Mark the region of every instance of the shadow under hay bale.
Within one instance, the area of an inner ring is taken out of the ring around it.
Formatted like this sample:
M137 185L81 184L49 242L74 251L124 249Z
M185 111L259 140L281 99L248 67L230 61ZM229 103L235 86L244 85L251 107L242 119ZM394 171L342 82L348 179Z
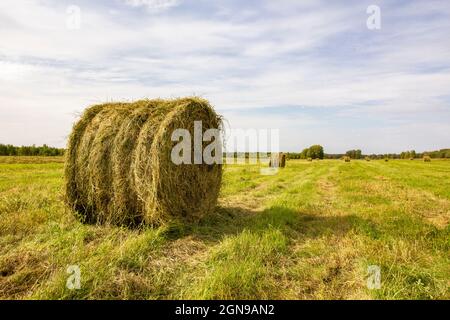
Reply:
M198 219L214 209L216 205L222 177L222 164L174 164L171 159L172 148L178 143L171 140L171 135L175 129L186 129L194 138L194 121L202 121L202 133L211 128L221 129L221 120L206 100L195 98L185 98L170 100L143 100L131 103L111 103L93 106L87 109L74 127L68 143L65 168L65 182L66 202L70 207L75 209L85 222L94 223L108 223L120 225L161 224L172 218ZM203 142L202 150L212 142ZM195 159L192 150L191 159Z

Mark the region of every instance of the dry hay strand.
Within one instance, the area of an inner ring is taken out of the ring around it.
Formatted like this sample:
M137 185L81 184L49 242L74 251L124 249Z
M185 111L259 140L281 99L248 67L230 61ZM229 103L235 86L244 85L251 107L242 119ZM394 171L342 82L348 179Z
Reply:
M195 98L185 98L170 100L143 100L131 103L113 103L98 105L88 108L74 127L70 137L66 154L65 179L66 203L78 212L83 221L90 223L107 223L119 225L137 225L143 223L154 225L163 224L171 219L185 218L191 220L197 219L212 211L216 205L221 183L222 173L222 164L174 164L171 159L172 148L179 142L170 140L174 129L187 129L194 141L194 121L202 121L202 133L211 128L222 129L221 119L206 100ZM201 151L212 142L202 142Z
M286 165L286 156L284 153L280 152L278 153L272 153L270 157L269 166L269 167L278 168L284 168Z
M423 157L423 161L426 162L431 162L431 157L427 155L426 155L424 156Z

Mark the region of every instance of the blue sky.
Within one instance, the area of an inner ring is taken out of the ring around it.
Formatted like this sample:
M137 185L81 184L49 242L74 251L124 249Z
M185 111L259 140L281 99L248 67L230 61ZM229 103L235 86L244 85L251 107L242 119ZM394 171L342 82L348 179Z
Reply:
M198 95L208 99L227 120L232 128L280 129L281 150L298 151L311 144L320 143L329 154L359 148L368 153L381 153L415 149L419 151L450 147L450 3L446 1L295 1L291 0L263 1L154 0L68 1L36 0L22 1L3 0L0 4L0 135L0 143L65 145L67 136L76 117L86 106L106 101L132 100L144 98ZM366 25L368 5L378 5L381 11L381 30L369 30ZM80 29L67 28L67 22L73 15L68 6L77 6L80 10Z

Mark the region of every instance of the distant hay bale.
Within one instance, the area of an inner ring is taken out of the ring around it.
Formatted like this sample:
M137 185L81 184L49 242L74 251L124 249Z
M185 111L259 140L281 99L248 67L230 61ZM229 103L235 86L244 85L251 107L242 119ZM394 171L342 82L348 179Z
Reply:
M370 157L366 156L365 159L367 161L371 161Z
M426 162L431 162L431 157L427 155L426 155L424 156L423 157L423 161Z
M210 212L216 205L222 177L222 164L174 164L171 160L171 151L176 142L171 141L171 135L174 129L187 129L194 136L194 121L202 121L202 133L211 128L221 128L221 120L206 100L195 98L184 98L171 100L143 100L131 103L110 103L93 106L87 109L74 127L69 139L66 155L65 172L65 199L67 204L78 212L84 221L91 223L107 223L119 225L161 224L173 217L191 219L196 219ZM203 148L210 143L203 141Z
M284 153L280 152L281 153L272 153L270 157L269 166L270 167L274 168L281 167L279 168L284 168L286 164L286 156Z
M410 160L414 160L415 159L411 157Z
M310 157L307 159L307 161L312 162L313 159Z
M343 159L345 162L350 162L351 160L352 159L348 156L344 156Z
M387 162L390 160L387 158L385 158L384 161Z
M286 165L286 155L282 153L280 156L281 157L280 160L280 167L284 168Z

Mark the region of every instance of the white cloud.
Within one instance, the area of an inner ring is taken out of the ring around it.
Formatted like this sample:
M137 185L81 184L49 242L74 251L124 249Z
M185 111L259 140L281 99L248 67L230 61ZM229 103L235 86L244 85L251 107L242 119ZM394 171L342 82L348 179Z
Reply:
M148 10L153 11L160 11L168 9L179 5L182 2L179 0L121 0L126 4L135 7L146 7Z
M70 131L74 111L81 111L86 105L107 100L129 100L147 97L169 97L198 94L207 98L222 112L230 115L234 125L249 123L263 128L270 124L276 124L290 132L284 139L289 146L301 145L315 139L330 146L342 146L358 140L357 136L325 129L311 135L311 126L321 127L324 120L311 115L305 120L283 115L257 115L252 121L238 112L244 108L306 106L316 108L325 107L362 120L379 119L381 125L390 126L388 120L401 116L409 118L409 125L415 125L412 115L432 113L440 115L427 123L434 128L450 129L450 125L439 124L446 121L450 123L449 97L450 77L450 44L447 40L450 20L443 17L449 13L444 3L436 2L429 9L410 6L388 7L381 2L383 25L380 31L370 32L365 27L366 14L364 5L343 6L315 1L303 2L285 0L263 2L258 7L246 8L234 7L225 2L218 4L217 13L211 8L200 10L185 3L179 12L172 10L143 19L138 10L100 9L81 3L82 24L80 30L67 30L66 25L66 7L57 2L26 1L1 1L0 7L0 113L9 115L8 125L0 118L0 141L16 143L47 143L56 136L63 137ZM135 1L124 3L133 7L169 9L179 5L179 1ZM51 124L52 134L32 122L36 119L57 119ZM369 127L362 135L374 149L378 148L374 139L367 138L378 133ZM30 135L22 126L26 124L42 133ZM402 128L403 141L410 139L406 126ZM432 19L423 19L422 14L443 15ZM394 145L400 147L402 139L400 132ZM430 129L430 137L442 131ZM441 137L435 136L434 141L442 141Z

